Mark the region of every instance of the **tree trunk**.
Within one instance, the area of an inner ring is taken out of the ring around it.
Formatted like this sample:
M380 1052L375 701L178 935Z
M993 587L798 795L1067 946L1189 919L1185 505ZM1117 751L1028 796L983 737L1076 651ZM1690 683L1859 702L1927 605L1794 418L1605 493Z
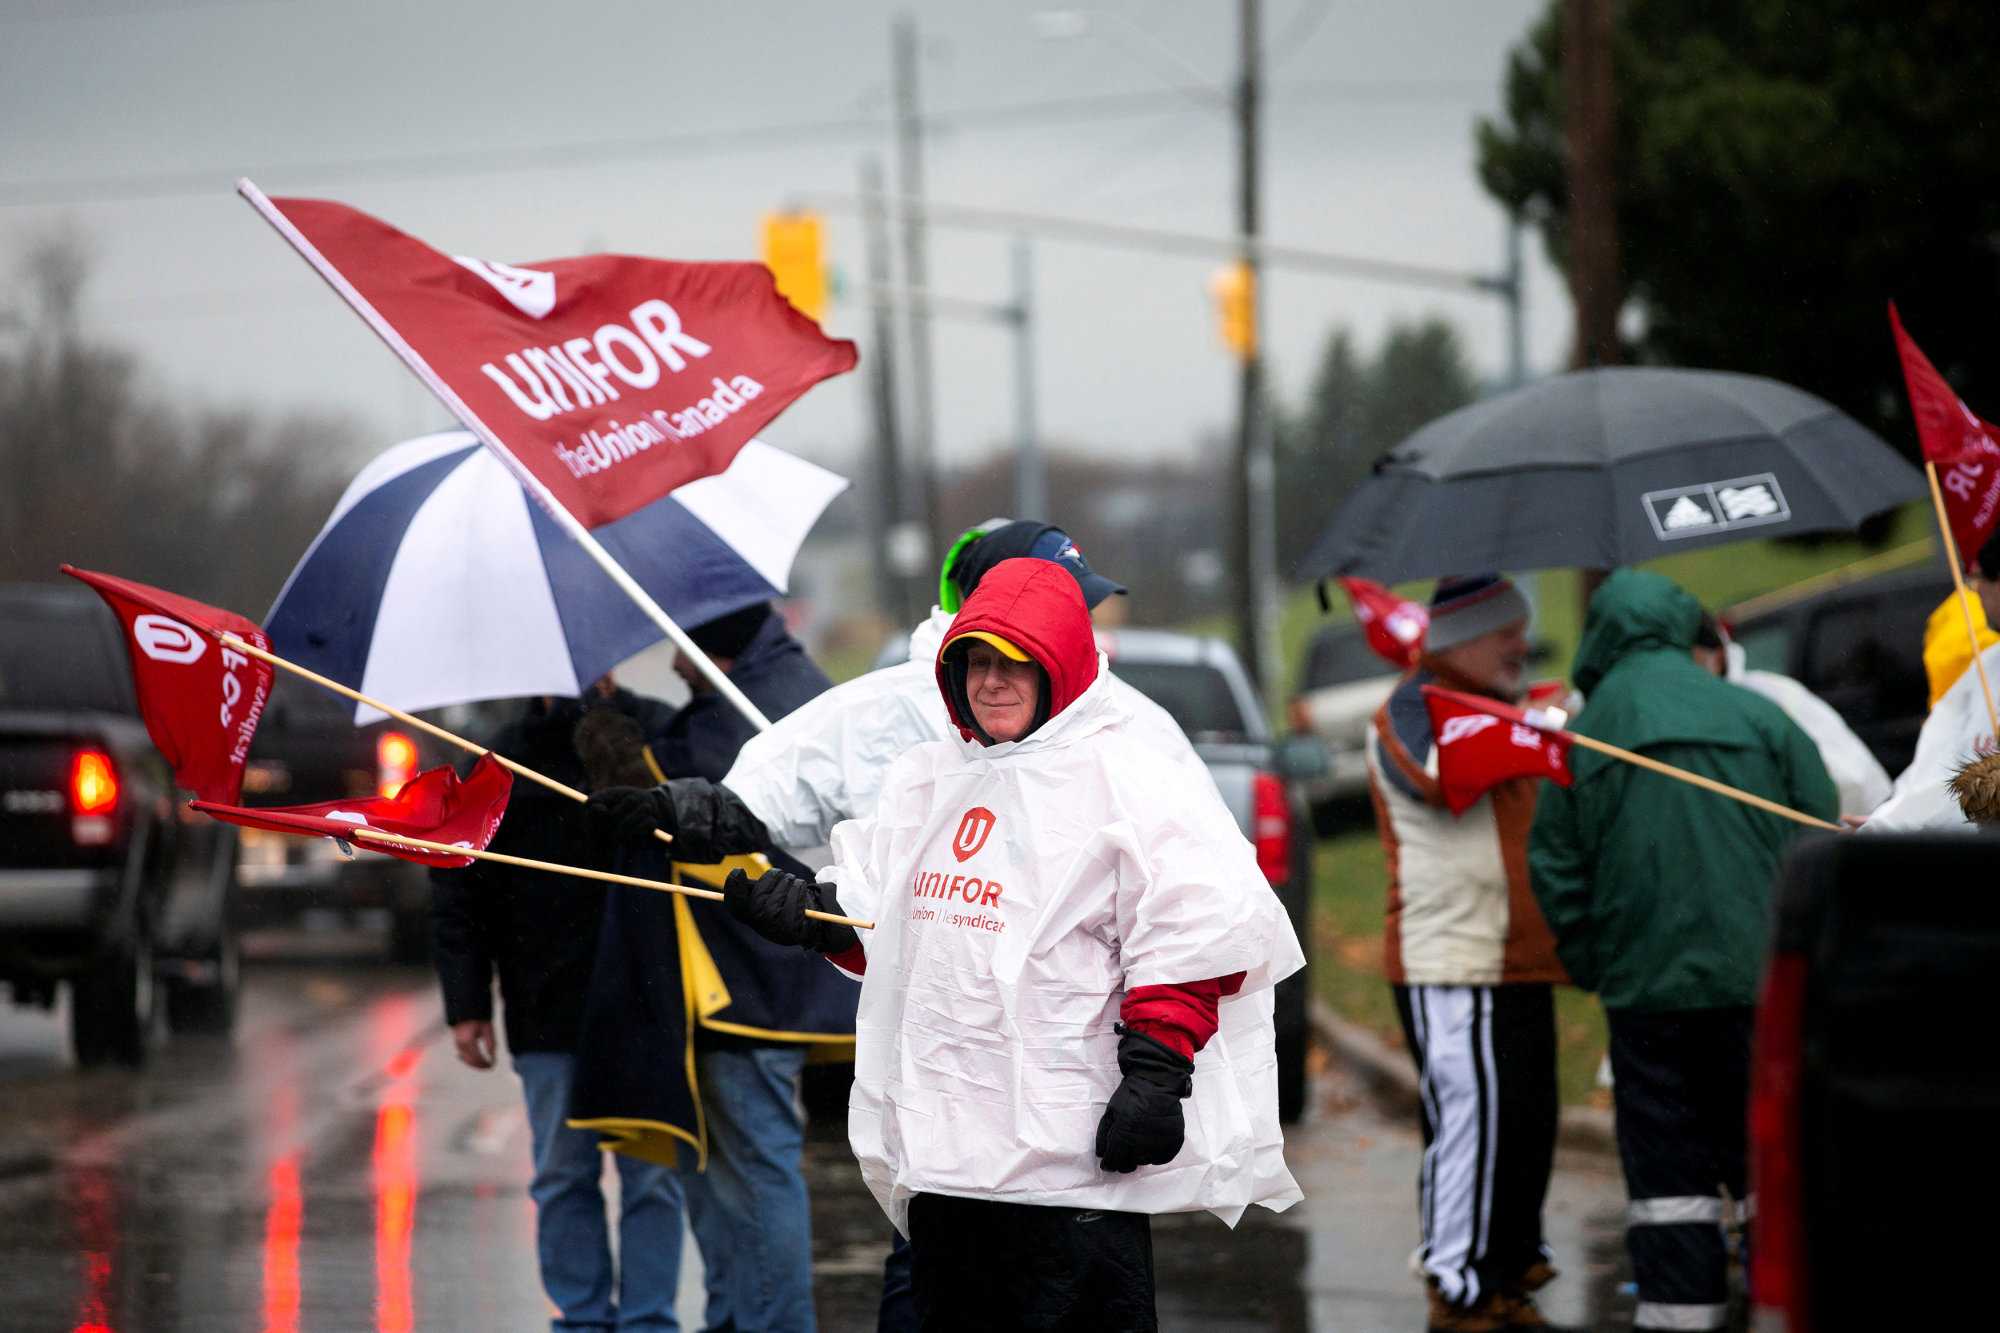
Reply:
M1568 205L1570 236L1569 282L1575 309L1574 367L1614 364L1621 360L1617 325L1621 299L1614 168L1616 136L1615 92L1612 63L1612 0L1564 0L1564 75L1566 84Z

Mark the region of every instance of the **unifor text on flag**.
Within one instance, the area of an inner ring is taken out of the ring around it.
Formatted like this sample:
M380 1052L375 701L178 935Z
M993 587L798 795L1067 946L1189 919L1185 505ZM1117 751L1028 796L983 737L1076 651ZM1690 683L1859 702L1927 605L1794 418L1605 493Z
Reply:
M377 831L479 851L486 849L500 825L511 790L511 775L490 755L481 755L463 780L447 765L423 772L386 797L365 797L288 807L241 808L229 803L195 801L194 808L224 821L252 828L335 838L432 867L459 868L473 864L470 858L366 838L368 832Z
M1545 777L1567 787L1574 779L1569 763L1570 737L1560 727L1566 718L1557 708L1522 710L1498 701L1426 685L1423 692L1436 743L1439 786L1453 815L1461 815L1496 784L1517 777Z
M1970 565L2000 522L2000 431L1971 412L1906 331L1893 301L1888 308L1925 461L1935 465L1960 562Z
M246 182L240 189L475 433L523 467L587 528L611 523L689 482L723 472L755 433L817 382L856 365L854 344L830 338L776 292L771 272L760 263L679 262L610 253L513 265L445 254L369 215L331 201L265 197Z
M118 616L124 631L138 703L152 741L173 770L176 784L202 799L232 803L238 798L246 756L270 691L272 668L218 638L225 631L262 650L269 644L261 629L245 617L132 581L63 565L61 571L90 585Z

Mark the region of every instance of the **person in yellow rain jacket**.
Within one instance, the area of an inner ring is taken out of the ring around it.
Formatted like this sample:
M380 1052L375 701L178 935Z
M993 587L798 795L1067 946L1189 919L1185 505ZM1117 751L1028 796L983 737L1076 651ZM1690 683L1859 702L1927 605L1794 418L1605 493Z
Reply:
M1929 685L1928 707L1934 708L1951 686L1971 666L1972 650L1968 641L1965 613L1954 590L1931 614L1925 629L1923 658ZM2000 636L1989 625L2000 609L2000 536L1985 543L1966 579L1980 652L2000 641Z

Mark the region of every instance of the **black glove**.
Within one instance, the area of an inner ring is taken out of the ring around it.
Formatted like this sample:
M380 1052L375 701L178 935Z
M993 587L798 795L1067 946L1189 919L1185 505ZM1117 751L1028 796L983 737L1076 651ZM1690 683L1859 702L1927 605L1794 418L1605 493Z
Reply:
M673 835L677 829L674 804L664 788L609 787L590 795L584 811L590 832L600 840L613 841L631 848L653 848L665 846L653 836L656 828Z
M673 808L673 823L666 827L675 837L674 860L690 864L712 864L730 856L760 852L772 847L772 840L764 825L730 788L703 778L674 778L660 788Z
M1128 1174L1142 1165L1164 1164L1173 1160L1183 1146L1185 1133L1181 1100L1191 1095L1194 1064L1159 1041L1121 1025L1115 1028L1120 1037L1118 1060L1123 1079L1113 1093L1096 1130L1095 1151L1105 1171Z
M732 870L724 883L725 907L733 917L775 944L798 946L825 954L839 954L859 944L854 928L809 918L803 914L808 910L841 914L830 887L772 868L753 882L742 869Z

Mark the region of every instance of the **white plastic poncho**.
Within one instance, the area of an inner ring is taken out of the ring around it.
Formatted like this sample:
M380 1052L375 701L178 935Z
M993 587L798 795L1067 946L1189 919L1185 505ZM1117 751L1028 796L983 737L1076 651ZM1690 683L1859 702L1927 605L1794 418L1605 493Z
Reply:
M913 747L890 768L873 817L838 825L824 879L835 883L841 909L877 923L861 935L868 963L859 1006L849 1133L866 1182L897 1227L907 1230L909 1200L920 1192L1151 1213L1208 1209L1232 1225L1251 1202L1281 1210L1302 1197L1284 1164L1277 1112L1272 986L1305 963L1287 916L1224 807L1128 732L1129 714L1099 659L1099 677L1079 698L1022 742L984 747L958 736ZM1129 987L1197 981L1245 972L1242 990L1220 1003L1218 1032L1197 1055L1183 1149L1172 1162L1123 1175L1103 1172L1093 1153L1095 1129L1119 1077L1114 1023Z
M1961 766L1994 751L1994 729L1981 690L1980 674L1969 665L1939 700L1924 723L1910 766L1896 779L1888 799L1875 809L1861 829L1865 833L1940 831L1973 833L1978 827L1966 819L1945 785ZM1988 677L2000 688L2000 644L1987 648L1982 655Z
M871 815L889 765L915 746L955 735L935 679L935 659L953 615L935 607L927 621L912 631L909 662L873 671L822 693L746 743L723 783L744 801L782 847L799 850L826 846L837 822ZM1219 800L1211 775L1169 713L1129 684L1112 677L1107 688L1129 715L1123 726L1127 733L1184 772Z
M1772 699L1817 746L1824 766L1839 792L1841 814L1866 815L1887 799L1891 789L1890 778L1864 742L1848 727L1840 713L1798 681L1780 673L1747 669L1741 644L1727 644L1727 681Z

